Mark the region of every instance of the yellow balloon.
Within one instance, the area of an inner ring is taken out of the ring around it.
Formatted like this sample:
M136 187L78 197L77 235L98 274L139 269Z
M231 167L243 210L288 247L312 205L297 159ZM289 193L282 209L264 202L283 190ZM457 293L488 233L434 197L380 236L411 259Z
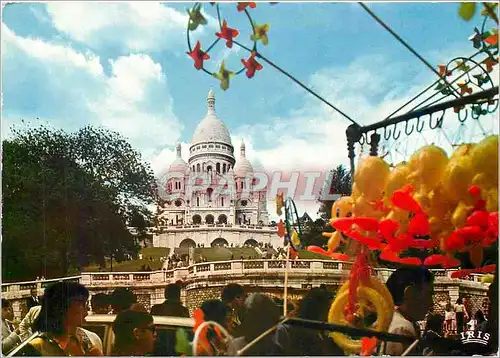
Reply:
M498 135L492 135L485 138L473 147L470 153L475 173L484 173L487 181L490 185L489 187L498 186Z
M400 189L408 183L408 176L410 173L409 167L408 167L407 163L400 163L394 168L393 168L388 177L388 180L384 196L387 201L389 201L392 195L395 191Z
M333 220L337 218L347 217L352 215L352 211L354 203L354 200L349 196L344 196L337 200L336 200L332 206L331 215L331 219Z
M435 188L439 185L442 174L446 166L448 159L446 152L441 148L434 145L429 145L421 148L411 156L408 164L411 172L408 178L411 184L413 184L415 188L419 188L423 187L422 190L429 191Z
M354 177L357 188L362 196L363 196L369 201L373 201L382 199L384 190L385 190L390 170L389 165L381 158L374 156L368 156L361 161L355 173Z

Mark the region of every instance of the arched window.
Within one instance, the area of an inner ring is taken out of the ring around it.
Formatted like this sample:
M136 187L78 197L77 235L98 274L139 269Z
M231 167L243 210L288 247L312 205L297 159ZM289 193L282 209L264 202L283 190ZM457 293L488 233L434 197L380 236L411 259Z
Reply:
M206 216L205 219L206 224L214 224L214 216L210 214Z
M227 216L223 214L219 215L218 219L218 223L221 224L227 224Z
M223 208L224 204L224 199L225 198L221 197L221 205Z
M198 197L196 198L197 202L197 206L200 206L200 198Z
M192 247L196 247L196 243L191 239L187 238L183 240L182 240L180 244L179 243L179 247L183 248L185 247L187 248Z
M213 190L212 188L208 188L207 191L207 195L209 203L210 202L212 201L212 196Z
M226 173L226 164L224 163L222 167L223 167L223 173Z
M197 167L197 172L200 172L200 168L201 170L200 165L198 162Z
M193 224L201 224L201 216L196 214L196 215L193 216L192 219Z
M220 173L220 163L216 163L216 172L219 173Z
M244 242L244 246L256 247L258 244L258 242L254 239L249 239Z
M229 245L227 241L223 238L216 238L211 244L212 247L218 247L216 246L225 247Z
M212 170L212 166L207 166L207 172L211 172Z

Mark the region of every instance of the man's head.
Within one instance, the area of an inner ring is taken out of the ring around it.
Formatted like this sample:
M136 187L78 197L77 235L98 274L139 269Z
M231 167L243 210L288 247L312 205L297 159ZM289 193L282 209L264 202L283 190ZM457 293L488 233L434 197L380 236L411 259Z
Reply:
M229 284L224 287L221 297L224 303L232 308L236 309L243 308L245 299L246 295L242 286L238 284Z
M134 293L130 290L126 288L118 288L113 291L110 298L111 304L113 311L113 313L117 314L125 310L130 308L133 304L137 302Z
M166 300L180 302L181 291L181 287L177 284L173 283L175 284L169 284L165 289L165 298Z
M38 296L38 292L36 288L32 288L31 291L31 296L36 297Z
M129 310L125 310L120 313L116 317L112 327L115 335L115 348L119 351L127 350L136 354L144 354L151 353L154 349L154 344L156 337L156 333L152 316L146 312L142 312Z
M107 314L109 313L110 301L110 297L106 294L102 293L98 293L98 294L92 296L91 300L92 310L95 314Z
M393 298L395 305L399 307L403 314L413 322L424 319L432 304L432 289L433 277L430 271L423 267L398 268L388 279L386 285Z
M2 320L12 320L14 316L13 313L12 307L10 301L3 299L2 300Z

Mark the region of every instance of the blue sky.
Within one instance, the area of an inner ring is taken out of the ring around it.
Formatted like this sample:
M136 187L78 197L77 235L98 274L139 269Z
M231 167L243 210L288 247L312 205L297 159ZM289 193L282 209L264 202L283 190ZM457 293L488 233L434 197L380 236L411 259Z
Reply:
M247 155L256 165L284 169L315 167L329 168L348 161L344 133L348 122L268 65L249 80L242 74L233 79L229 91L222 91L216 79L194 69L192 61L186 54L186 10L193 3L54 3L13 3L3 9L2 38L3 134L8 136L8 127L24 119L32 123L43 122L72 131L88 123L106 126L124 134L152 165L156 173L161 173L174 158L173 148L177 141L182 141L184 154L196 126L206 113L205 98L210 87L215 91L217 113L230 130L236 151L242 138L247 143ZM435 79L435 75L398 43L356 3L280 3L274 6L260 2L250 13L257 24L270 23L269 46L258 46L262 54L281 66L362 124L379 120ZM472 54L474 50L467 39L480 19L465 22L457 16L458 3L373 3L368 6L432 64L445 63L454 56ZM238 40L249 45L250 27L244 14L236 12L236 4L220 4L221 13L230 26L240 29ZM224 56L230 69L239 68L239 59L248 57L248 53L235 47L229 52L221 41L210 54L212 59L205 64L215 71ZM216 13L209 3L203 5L209 24L191 35L206 45L214 38Z

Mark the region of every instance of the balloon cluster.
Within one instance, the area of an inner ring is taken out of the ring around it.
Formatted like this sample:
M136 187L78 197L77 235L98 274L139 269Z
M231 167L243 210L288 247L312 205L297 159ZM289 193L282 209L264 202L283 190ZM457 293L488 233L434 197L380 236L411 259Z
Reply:
M337 232L323 234L329 238L327 251L316 246L307 249L333 257L342 241L353 243L356 258L350 272L349 279L339 292L330 309L329 322L339 324L346 324L359 327L364 325L379 331L387 330L394 310L394 306L385 286L373 276L368 260L368 251L379 251L381 260L400 264L450 268L460 266L460 261L454 257L457 252L468 252L475 269L461 270L453 273L454 279L474 273L493 273L497 265L482 266L484 249L498 242L498 136L490 136L475 144L464 144L458 147L450 157L439 147L432 145L425 146L416 151L409 160L392 168L381 158L373 156L362 159L355 173L351 196L339 199L332 207L331 225ZM353 339L336 332L332 337L347 353L370 354L376 345L376 341ZM376 313L376 323L366 323L367 312ZM419 251L425 255L411 256L412 251Z
M380 260L410 265L424 265L430 267L454 268L460 265L460 261L454 257L457 252L468 252L472 264L479 270L483 262L483 250L498 241L498 136L492 134L476 144L464 144L459 146L450 157L439 147L432 145L422 147L410 157L409 161L397 165L392 169L382 158L371 156L363 159L355 173L351 197L343 197L333 205L331 224L338 232L329 233L328 255L336 250L343 236L366 245L369 249L380 251ZM424 259L409 256L408 249L417 249L432 253Z

